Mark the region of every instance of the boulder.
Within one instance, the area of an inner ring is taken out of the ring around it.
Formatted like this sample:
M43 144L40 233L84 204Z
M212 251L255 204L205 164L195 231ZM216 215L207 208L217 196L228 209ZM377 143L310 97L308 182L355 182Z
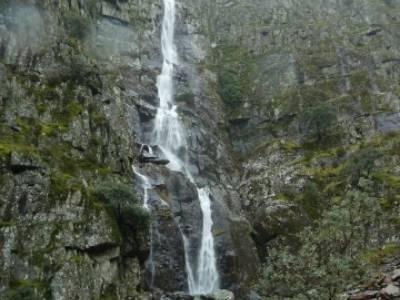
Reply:
M381 290L381 295L383 298L384 299L393 299L396 297L400 297L400 289L399 287L394 285L395 284L390 284L385 288Z
M391 279L394 281L396 281L400 279L400 269L396 269L392 272L391 277Z

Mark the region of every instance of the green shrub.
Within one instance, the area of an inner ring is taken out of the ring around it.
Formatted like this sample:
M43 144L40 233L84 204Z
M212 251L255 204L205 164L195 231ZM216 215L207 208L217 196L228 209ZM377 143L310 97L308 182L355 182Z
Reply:
M218 91L223 101L226 106L232 109L239 107L241 105L242 97L240 81L239 75L235 72L230 70L224 70L219 73L218 79Z
M90 30L90 22L88 18L88 17L83 16L76 12L69 12L63 16L63 18L65 29L68 34L74 38L79 39L83 39L86 37Z
M337 119L333 106L325 102L321 102L317 103L310 103L305 109L302 114L301 118L310 136L316 138L318 142L322 141L325 137L329 136L331 130L336 123Z
M306 211L311 218L317 218L320 214L322 210L325 203L324 202L318 187L314 182L308 182L305 186L300 198L299 201L302 206Z
M19 286L7 290L2 293L0 293L0 298L4 300L42 300L43 298L39 296L35 290L35 288L31 286Z
M350 158L346 163L342 171L342 175L346 177L350 183L354 185L358 183L360 178L364 176L369 177L372 170L374 169L376 160L382 156L382 153L377 150L373 148L364 148L353 154Z
M109 182L97 187L96 192L97 196L110 213L116 218L120 230L123 236L133 231L147 231L150 221L150 216L147 210L141 207L135 194L133 193L132 188L124 184L118 183L113 183Z

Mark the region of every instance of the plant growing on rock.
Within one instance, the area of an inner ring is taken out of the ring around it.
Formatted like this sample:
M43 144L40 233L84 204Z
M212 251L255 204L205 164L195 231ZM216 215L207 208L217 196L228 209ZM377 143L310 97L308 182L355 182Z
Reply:
M87 35L89 33L90 27L90 22L88 18L79 14L78 12L70 12L66 14L65 14L63 18L64 26L67 33L74 38L79 39L84 39Z
M231 70L222 70L219 75L218 86L218 90L221 97L225 105L230 108L234 109L240 106L242 98L241 88L239 75L235 72Z
M316 103L312 103L307 106L303 112L301 118L310 136L317 139L318 142L321 142L324 138L330 134L333 127L337 123L337 118L333 106L325 102L320 102Z
M342 171L342 175L348 178L349 182L354 185L358 183L360 178L364 176L365 177L369 177L371 172L375 166L375 162L383 155L378 150L371 148L364 148L353 154L347 162L344 167Z
M116 219L122 234L124 235L129 234L129 230L140 231L147 231L149 226L150 216L148 212L143 208L141 207L135 194L133 193L131 188L125 184L108 182L96 188L96 193L98 198L108 210L110 214L114 216Z

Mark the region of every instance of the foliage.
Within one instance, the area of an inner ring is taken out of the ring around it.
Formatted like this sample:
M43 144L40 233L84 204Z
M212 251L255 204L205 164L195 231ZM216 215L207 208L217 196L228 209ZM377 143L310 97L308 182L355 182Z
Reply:
M108 182L100 186L96 190L96 194L99 199L113 216L115 216L122 234L127 234L131 231L147 231L150 219L149 213L139 205L136 195L133 193L131 188L125 184Z
M84 39L87 35L89 33L90 27L90 23L88 18L83 16L76 12L70 12L66 14L65 14L63 19L64 23L65 29L69 35L77 39Z
M317 185L313 182L308 182L305 186L303 192L301 196L300 203L306 210L310 217L315 218L319 215L321 206L323 201L319 190Z
M1 294L0 295L2 300L38 300L42 299L35 293L35 289L29 286L22 286L20 287L19 287L7 290Z
M329 104L325 102L320 102L318 103L310 103L305 109L301 116L306 128L307 128L309 135L316 138L319 142L331 132L332 126L336 124L337 120L336 114L333 107Z
M42 300L50 298L50 292L45 282L34 280L12 280L10 283L10 287L4 291L0 293L0 298L3 300Z
M374 169L376 160L380 158L383 155L379 151L373 148L364 148L353 154L349 160L346 163L342 171L342 175L348 178L349 182L354 185L358 183L359 179L363 176L368 177L373 169Z
M218 79L218 90L221 97L223 101L226 106L232 109L239 107L241 103L242 99L242 95L240 86L240 80L239 75L235 72L231 70L224 70L219 73Z
M346 193L340 202L333 205L331 209L325 211L320 219L315 222L314 226L307 227L297 235L297 239L302 242L300 247L286 246L282 249L271 249L264 268L263 278L260 285L260 289L266 295L266 299L280 299L284 298L293 299L337 299L339 293L347 288L351 284L356 284L365 277L372 268L362 255L368 249L374 249L388 237L383 235L387 233L382 227L391 212L382 210L379 200L362 191L354 190Z

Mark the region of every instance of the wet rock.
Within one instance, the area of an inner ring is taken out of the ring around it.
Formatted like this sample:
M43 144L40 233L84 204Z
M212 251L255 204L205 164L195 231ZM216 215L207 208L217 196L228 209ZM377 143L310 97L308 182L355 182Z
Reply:
M218 290L208 295L199 297L202 300L234 300L235 298L234 294L230 291L226 290Z
M185 259L184 246L180 228L175 215L166 201L170 200L168 193L165 199L163 194L158 194L157 191L151 191L149 198L153 219L151 227L152 244L151 245L151 252L146 264L146 281L148 286L152 288L159 288L165 291L170 292L187 289L185 266Z
M152 120L155 118L157 112L157 108L150 104L142 100L137 103L136 104L141 120L144 122Z
M154 156L141 155L139 159L141 163L150 163L158 165L166 165L170 163L170 161L169 160Z

